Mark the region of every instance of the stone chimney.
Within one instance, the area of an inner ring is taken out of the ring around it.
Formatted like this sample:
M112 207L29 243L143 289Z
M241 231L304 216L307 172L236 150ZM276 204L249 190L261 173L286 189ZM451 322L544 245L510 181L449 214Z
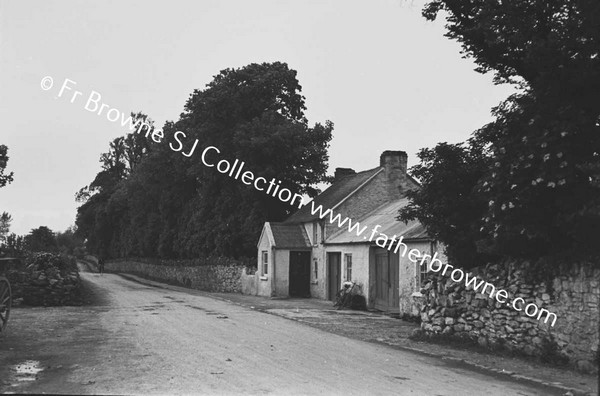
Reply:
M336 168L335 170L334 179L337 180L345 176L356 174L356 173L353 169L349 168Z
M403 151L383 151L380 157L380 165L384 170L384 171L389 197L396 197L405 196L407 190L412 189L411 184L407 175L407 153Z
M406 174L407 170L407 153L403 151L392 151L388 150L383 152L380 157L380 166L386 169L385 170L386 174L390 175L393 173L399 173L398 176Z

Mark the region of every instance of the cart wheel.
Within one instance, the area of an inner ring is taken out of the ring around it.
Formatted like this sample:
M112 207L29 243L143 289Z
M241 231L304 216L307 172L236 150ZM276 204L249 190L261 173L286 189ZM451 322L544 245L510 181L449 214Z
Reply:
M7 325L11 308L12 299L11 292L10 283L6 277L0 277L0 334L3 333Z

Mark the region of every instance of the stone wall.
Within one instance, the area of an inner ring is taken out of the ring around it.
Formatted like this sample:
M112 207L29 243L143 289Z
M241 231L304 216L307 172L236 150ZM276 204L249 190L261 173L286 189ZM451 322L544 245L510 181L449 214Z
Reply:
M543 270L533 271L529 262L519 263L507 262L474 269L471 274L492 284L498 289L506 289L511 300L517 297L523 298L526 304L532 303L558 315L554 327L550 326L552 319L547 323L534 317L530 317L490 297L465 288L464 282L455 283L446 275L432 274L422 290L421 327L426 334L444 334L454 337L467 337L485 347L506 349L557 362L568 362L583 371L597 371L599 332L600 269L589 262L581 262L562 267L553 275L544 275L543 264L537 263L535 267ZM532 278L532 272L538 272L537 280Z
M240 293L242 289L241 277L243 269L245 268L244 264L228 259L220 259L212 265L185 265L188 264L194 264L190 261L168 261L152 260L156 263L143 262L138 260L120 260L108 261L105 265L105 272L117 272L130 273L153 279L177 284L196 289L208 291Z
M27 305L40 306L81 305L81 281L75 263L67 261L72 259L49 253L40 253L27 259L28 265L8 271L7 276L11 284L13 300L15 304L23 303Z

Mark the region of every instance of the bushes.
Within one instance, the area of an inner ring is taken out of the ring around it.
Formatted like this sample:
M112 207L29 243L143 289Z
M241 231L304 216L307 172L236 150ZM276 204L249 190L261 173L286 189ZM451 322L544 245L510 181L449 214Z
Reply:
M62 276L70 272L78 272L75 258L64 255L60 255L51 253L31 253L26 259L27 264L26 269L34 271L42 271L59 272Z

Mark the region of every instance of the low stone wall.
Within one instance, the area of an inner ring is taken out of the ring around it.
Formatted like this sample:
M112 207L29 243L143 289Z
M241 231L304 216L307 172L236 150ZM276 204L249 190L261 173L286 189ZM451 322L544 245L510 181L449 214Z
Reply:
M68 258L48 253L34 255L26 267L22 268L16 268L8 272L7 276L11 284L13 300L16 304L22 301L25 305L41 306L81 305L81 279L74 263L64 263Z
M498 289L506 289L511 299L522 297L526 304L532 303L558 315L554 327L550 326L552 319L547 323L534 317L530 317L485 295L466 289L463 282L455 283L447 275L431 274L422 290L421 327L426 334L444 334L454 337L470 338L485 347L506 349L540 357L546 361L568 362L583 371L597 371L599 335L600 270L589 263L577 263L561 269L558 275L550 277L545 281L528 280L527 269L531 267L529 263L506 262L472 270L471 274L492 284Z
M182 285L192 288L206 291L240 293L242 289L241 275L245 265L231 261L228 263L220 263L212 265L187 266L179 260L178 265L168 265L172 263L167 261L162 264L155 264L138 261L128 260L118 260L116 261L108 261L105 265L105 271L110 272L117 272L130 273L153 279Z

